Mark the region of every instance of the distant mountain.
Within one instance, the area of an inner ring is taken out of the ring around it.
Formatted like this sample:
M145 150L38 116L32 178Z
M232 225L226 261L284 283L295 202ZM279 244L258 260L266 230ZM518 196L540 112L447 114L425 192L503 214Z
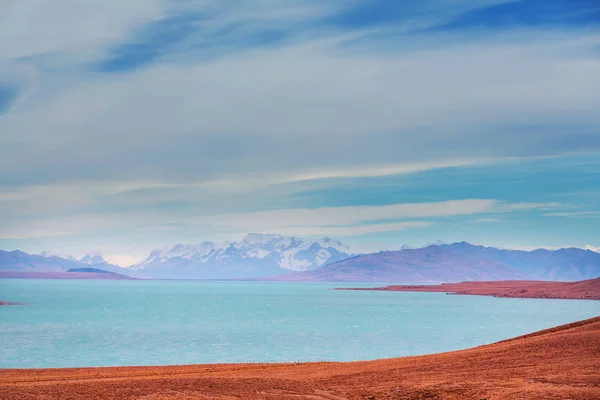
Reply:
M41 271L54 272L65 271L71 268L76 268L80 266L76 261L66 259L56 256L32 255L18 250L9 252L0 250L0 271L33 271L31 272Z
M98 280L135 280L136 278L123 274L111 272L94 268L74 268L67 271L0 271L0 279L4 278L17 279L75 279Z
M85 268L97 269L140 278L175 279L242 279L288 281L374 282L409 283L432 283L472 281L521 280L577 281L600 277L600 254L593 251L576 248L553 250L540 249L531 251L507 250L473 245L465 242L450 244L437 244L415 249L406 247L398 251L385 251L374 254L352 256L348 247L333 239L308 240L278 235L249 234L242 241L222 244L207 242L196 245L179 244L167 249L152 251L144 261L127 269L107 263L101 256L85 256L79 260L62 258L48 253L33 255L19 251L0 251L0 271L23 272L63 272Z
M47 258L56 257L64 258L71 261L78 261L76 258L70 255L66 257L62 257L59 255L53 252L49 251L43 251L34 255L39 255Z
M232 279L284 274L293 271L304 271L313 270L329 263L347 259L350 255L349 248L339 241L328 238L317 240L309 240L272 234L248 234L244 239L238 242L219 244L212 242L206 242L196 245L178 244L170 248L152 251L147 259L129 268L134 271L136 276L155 278L182 279Z
M116 265L111 264L98 255L87 255L76 261L81 265L93 267L96 267L103 270L116 273L125 274L132 274L129 270Z
M40 254L29 254L18 250L9 252L0 250L0 271L43 272L65 272L71 269L93 266L100 266L100 269L106 270L110 272L118 273L126 275L132 271L108 263L100 257L96 256L87 256L78 261L72 257L66 258L59 257L48 252ZM95 263L90 263L92 259Z
M575 248L562 249L553 251L541 249L532 251L502 250L491 247L477 246L464 242L451 244L433 245L418 249L405 249L358 256L328 265L317 270L294 273L284 276L266 278L272 280L299 281L375 282L424 283L529 279L535 280L574 281L600 277L600 254L592 251Z
M104 270L96 268L85 267L83 268L75 268L67 270L66 272L86 273L103 273L110 274L111 272Z
M95 279L93 278L102 279L107 279L124 280L137 279L127 275L113 272L102 269L87 267L81 268L69 269L66 273L72 273L78 276L84 277L89 276L89 279Z
M454 254L477 258L483 260L499 262L511 266L516 269L528 279L560 281L577 281L595 278L600 276L600 254L591 250L586 250L578 248L564 248L556 250L537 249L532 251L510 250L504 250L491 247L478 246L463 242L442 246L441 247Z
M95 255L87 255L78 260L79 264L92 265L101 265L108 264L101 256Z

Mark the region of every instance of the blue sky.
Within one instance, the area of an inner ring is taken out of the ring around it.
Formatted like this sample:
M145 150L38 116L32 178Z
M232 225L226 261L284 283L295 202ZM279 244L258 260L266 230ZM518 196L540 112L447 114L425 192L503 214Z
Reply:
M249 232L278 233L301 236L334 236L360 252L445 241L467 241L512 248L577 246L600 248L600 4L591 0L445 0L404 1L362 0L239 0L138 0L126 2L60 0L46 5L28 0L0 4L0 248L82 255L93 252L123 265L145 256L150 249L178 242L234 240Z

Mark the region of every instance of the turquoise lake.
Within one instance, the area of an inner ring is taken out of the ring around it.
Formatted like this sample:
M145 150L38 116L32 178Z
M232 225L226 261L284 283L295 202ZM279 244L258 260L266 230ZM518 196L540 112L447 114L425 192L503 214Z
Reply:
M152 365L235 362L334 361L362 360L433 353L468 348L558 325L600 315L600 302L571 300L503 299L475 296L454 296L441 293L412 293L329 290L335 287L374 286L368 285L294 283L163 281L85 281L0 279L0 299L26 303L22 305L0 307L0 368L74 367L85 366Z

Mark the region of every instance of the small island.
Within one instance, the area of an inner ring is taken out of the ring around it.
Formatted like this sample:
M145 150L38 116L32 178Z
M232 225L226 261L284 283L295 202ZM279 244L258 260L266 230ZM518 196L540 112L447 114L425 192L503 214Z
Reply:
M532 298L555 299L569 299L600 300L600 278L573 282L533 281L479 281L455 283L446 283L438 285L396 285L374 288L339 288L335 290L365 290L388 291L419 292L443 292L448 294L465 295L478 295L509 298Z

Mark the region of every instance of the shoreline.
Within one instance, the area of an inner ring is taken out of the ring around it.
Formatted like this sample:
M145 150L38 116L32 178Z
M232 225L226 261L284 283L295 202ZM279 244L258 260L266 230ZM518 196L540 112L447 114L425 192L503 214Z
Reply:
M600 399L600 317L588 319L469 349L437 354L370 361L272 364L217 364L145 367L111 367L52 369L0 369L0 398L7 400L44 398L49 399L101 399L108 398L153 400L158 399L285 399L341 400L346 399L507 399L524 398L547 399L567 398L585 400Z
M93 272L74 272L60 271L48 272L50 271L42 272L18 271L0 271L0 279L27 279L72 280L140 280L138 278L111 272L105 272L101 273Z
M472 295L489 296L501 298L559 299L572 300L600 300L600 278L571 282L537 281L479 281L455 283L446 283L438 285L394 285L382 287L366 288L337 288L334 290L357 290L380 291L423 292L438 292L455 295Z

